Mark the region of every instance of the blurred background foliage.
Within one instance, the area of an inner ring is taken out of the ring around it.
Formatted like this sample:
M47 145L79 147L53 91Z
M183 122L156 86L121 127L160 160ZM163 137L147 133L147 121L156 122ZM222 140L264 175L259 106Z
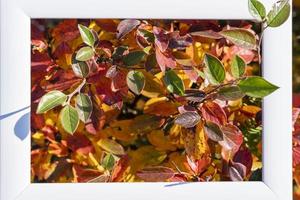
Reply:
M300 107L300 0L294 0L293 3L293 107ZM299 174L300 169L299 165L294 166L293 172L294 178L294 200L300 200L300 187L299 183L300 173ZM294 162L295 163L296 154L297 152L294 148L293 150L293 154ZM293 143L295 143L295 138L293 138ZM295 133L294 132L294 136L295 137Z

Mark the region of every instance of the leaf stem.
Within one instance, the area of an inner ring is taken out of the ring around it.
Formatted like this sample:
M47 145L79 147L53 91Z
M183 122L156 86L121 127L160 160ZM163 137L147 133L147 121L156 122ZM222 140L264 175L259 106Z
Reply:
M86 79L84 78L80 85L71 93L68 95L68 100L66 104L68 104L69 105L72 98L76 93L79 93L82 88L86 83Z

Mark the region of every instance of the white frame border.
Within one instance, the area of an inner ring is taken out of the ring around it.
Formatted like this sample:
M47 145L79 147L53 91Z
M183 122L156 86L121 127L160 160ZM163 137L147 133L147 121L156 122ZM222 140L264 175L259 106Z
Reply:
M279 90L264 99L263 170L263 182L216 182L183 184L171 187L165 187L166 183L149 183L69 184L30 184L30 134L22 141L14 135L14 124L23 114L29 112L29 109L19 112L0 121L1 139L1 158L0 174L1 186L1 200L37 200L96 199L141 199L185 199L191 197L214 200L220 199L237 200L241 199L246 200L260 199L277 200L292 200L292 131L291 123L292 93L292 52L291 15L289 19L281 28L269 29L265 32L263 43L264 47L263 51L264 77L279 86ZM82 1L70 0L53 0L49 1L33 0L1 0L1 11L0 15L1 21L1 58L0 81L1 85L0 98L0 116L28 106L30 105L30 18L164 18L187 19L251 19L247 6L247 0L208 0L204 1L196 0L191 0L184 2L180 0L154 0L148 1L126 0L86 0ZM261 0L269 7L276 0Z

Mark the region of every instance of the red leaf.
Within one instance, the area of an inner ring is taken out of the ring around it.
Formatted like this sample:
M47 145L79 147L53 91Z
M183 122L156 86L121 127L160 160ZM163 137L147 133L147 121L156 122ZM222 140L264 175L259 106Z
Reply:
M156 46L160 49L161 52L165 52L168 47L169 43L169 37L166 31L161 28L157 27L153 27L153 33L155 37L155 42Z
M300 112L300 108L293 108L292 113L292 125L294 128L295 123L297 120L299 116Z
M228 160L233 157L240 147L243 142L243 135L239 128L234 125L230 124L228 124L226 125L221 127L221 129L223 133L223 141L219 141L219 143L222 147L222 155L224 160Z
M117 28L117 38L120 39L121 39L129 33L134 29L140 24L140 21L139 20L131 19L125 19L127 20L122 20L119 24Z
M211 162L211 159L209 157L205 157L198 160L193 160L187 156L186 155L187 159L188 167L197 175L201 174L201 172L203 172Z
M300 146L295 146L297 147L293 147L293 166L299 165L300 163Z
M186 177L182 174L176 174L171 178L168 180L171 182L187 182L188 181Z
M201 37L213 39L219 39L223 38L219 33L212 30L208 30L206 31L200 31L189 33L193 36L196 36Z
M253 161L251 151L250 153L249 149L245 148L244 149L240 149L235 155L233 159L234 162L243 164L246 168L247 169L246 172L247 176L251 171Z
M77 164L74 164L72 169L74 176L74 181L77 182L87 182L101 175L101 174L102 173L97 170L84 168Z
M112 83L111 87L113 92L115 92L121 90L122 90L122 94L123 92L125 96L126 95L128 91L128 85L127 87L126 77L127 73L124 71L118 70L117 69L116 74L112 79Z
M162 53L159 48L156 48L155 53L156 51L156 59L159 66L162 72L165 72L166 68L172 68L176 67L176 61L174 57L169 53L165 52L166 53Z
M40 20L33 20L35 19L31 20L31 45L40 50L45 50L48 46L45 36L45 34L44 25L40 23Z
M202 107L201 108L202 115L205 120L207 121L211 121L219 125L225 125L227 122L227 117L225 112L222 107L220 107L217 103L210 101L205 103L204 103Z
M55 27L52 32L52 37L53 35L54 39L63 42L61 41L67 42L76 39L80 34L77 26L78 26L77 20L73 19L66 19L61 22L56 26Z
M117 23L113 20L115 19L97 19L96 21L95 19L96 24L100 27L105 31L110 32L116 32L117 30Z
M56 57L54 58L58 58L62 56L65 56L65 54L72 54L73 52L69 45L65 42L61 42L56 48L53 54Z
M196 83L199 79L200 78L200 74L196 71L198 70L194 68L184 68L184 72L188 77L190 80Z
M95 151L93 146L89 139L86 136L82 135L72 135L74 136L69 136L67 139L67 145L72 151L84 154L94 153L94 151Z
M126 155L123 156L119 159L115 165L113 170L111 174L111 181L114 182L118 182L122 180L123 176L124 173L128 166L129 162L129 157Z
M175 173L171 168L160 166L156 166L154 167L149 167L145 168L142 170L136 173L137 177L138 177L143 180L147 182L163 182L173 177L174 177Z
M248 64L253 61L254 61L256 54L254 51L247 49L242 48L235 45L230 47L223 58L223 61L227 61L232 60L232 59L235 55L239 55L241 57L245 60L246 64Z

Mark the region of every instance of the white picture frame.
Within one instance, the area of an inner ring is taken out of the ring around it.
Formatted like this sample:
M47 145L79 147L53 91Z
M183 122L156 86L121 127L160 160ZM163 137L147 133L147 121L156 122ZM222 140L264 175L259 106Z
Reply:
M65 184L47 183L30 183L30 133L24 136L16 136L14 130L18 121L23 116L22 126L29 129L30 95L30 18L162 18L185 19L253 19L248 11L248 0L191 0L187 1L175 0L154 0L148 1L126 0L86 0L82 1L74 0L53 0L49 1L33 0L1 0L1 58L0 81L1 85L0 96L1 164L0 169L1 191L1 200L74 200L89 199L93 200L100 199L147 199L151 200L162 199L189 199L194 198L212 200L259 200L292 200L292 194L292 99L292 41L291 16L285 24L278 28L270 28L265 31L263 42L263 77L281 88L264 99L263 110L263 182L204 182L180 184L160 183L70 183ZM275 0L262 0L269 10Z

